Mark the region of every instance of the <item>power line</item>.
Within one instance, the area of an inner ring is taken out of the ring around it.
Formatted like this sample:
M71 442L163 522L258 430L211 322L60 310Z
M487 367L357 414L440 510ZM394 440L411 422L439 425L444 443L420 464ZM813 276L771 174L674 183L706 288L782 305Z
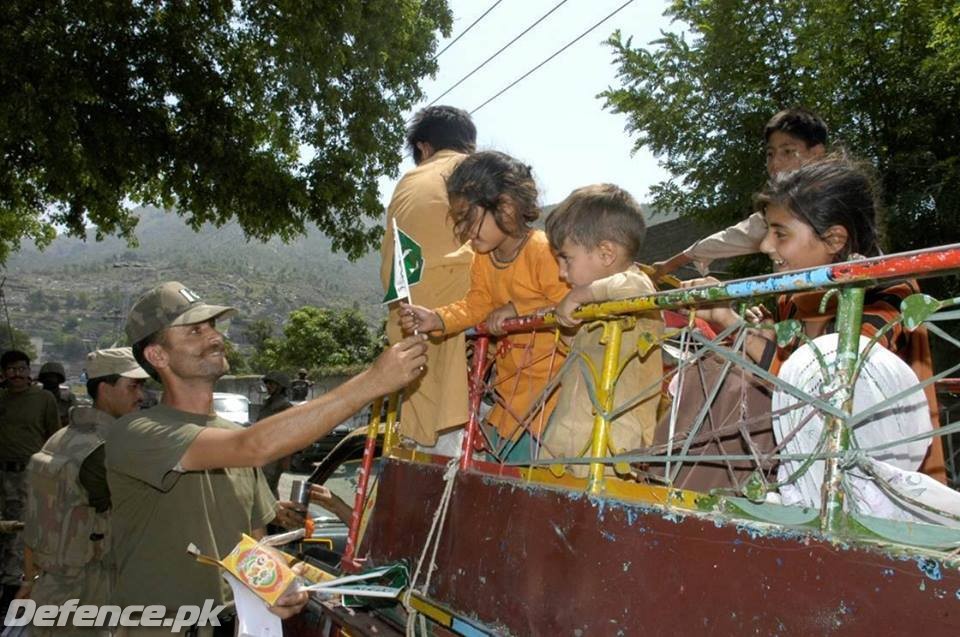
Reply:
M544 60L478 106L469 112L472 115L536 71L571 46L587 35L633 2L635 0L628 0L609 14Z
M477 24L502 2L502 0L497 0L490 7L454 39L449 43L439 52L433 56L432 61L437 59L460 39L465 35Z
M431 106L435 104L465 81L521 38L569 0L562 0L539 18L522 32L496 52L485 60L432 101L427 106Z

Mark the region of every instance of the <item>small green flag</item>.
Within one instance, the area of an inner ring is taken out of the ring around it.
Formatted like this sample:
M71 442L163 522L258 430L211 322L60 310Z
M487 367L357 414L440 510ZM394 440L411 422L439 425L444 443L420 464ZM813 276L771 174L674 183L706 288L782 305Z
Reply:
M409 236L399 229L394 219L394 255L390 278L390 285L382 303L389 303L402 298L410 299L410 286L417 284L421 280L424 264L421 246Z

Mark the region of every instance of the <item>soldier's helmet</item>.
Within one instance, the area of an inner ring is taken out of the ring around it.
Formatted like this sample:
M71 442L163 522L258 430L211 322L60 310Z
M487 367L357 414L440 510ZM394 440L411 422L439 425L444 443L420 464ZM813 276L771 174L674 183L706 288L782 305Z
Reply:
M48 361L42 365L38 373L38 379L46 374L51 374L59 377L59 383L63 383L66 379L64 366L60 362L52 361Z
M306 377L308 373L308 370L304 368L300 368L302 369L299 369L298 374L300 377Z
M262 379L265 382L272 382L274 383L287 390L290 386L290 380L286 373L276 371L270 371L264 375Z

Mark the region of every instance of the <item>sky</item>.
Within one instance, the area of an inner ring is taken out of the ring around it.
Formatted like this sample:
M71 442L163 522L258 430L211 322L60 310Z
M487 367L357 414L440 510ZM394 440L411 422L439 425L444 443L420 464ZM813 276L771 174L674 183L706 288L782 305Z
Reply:
M478 130L478 149L499 149L533 166L544 204L557 203L575 188L592 183L613 182L628 190L643 203L649 200L649 187L667 176L648 150L631 153L634 142L624 130L626 118L603 108L603 101L595 96L610 86L619 87L612 49L603 43L616 28L633 39L633 46L644 45L660 37L661 30L671 30L670 20L662 15L668 4L665 0L637 0L501 96L472 115ZM569 0L536 27L438 102L472 110L623 4L626 0ZM504 0L439 58L439 68L435 78L427 78L421 83L427 99L413 110L424 107L552 8L561 0ZM440 51L492 5L495 0L447 0L455 18L450 38L441 40L436 51ZM381 193L386 205L397 180L382 180ZM407 156L400 168L400 175L414 165Z

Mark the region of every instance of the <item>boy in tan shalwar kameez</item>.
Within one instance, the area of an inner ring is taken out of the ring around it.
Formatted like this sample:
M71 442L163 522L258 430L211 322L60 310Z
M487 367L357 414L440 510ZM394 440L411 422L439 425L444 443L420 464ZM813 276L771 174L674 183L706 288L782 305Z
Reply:
M547 234L558 261L561 275L573 288L556 308L560 324L570 327L580 323L570 315L580 304L634 297L656 292L653 284L634 262L644 240L645 225L639 205L627 192L612 184L600 184L577 189L556 208L547 220ZM636 398L640 399L635 406L611 421L609 445L615 454L650 445L656 426L662 363L659 342L663 333L663 324L659 311L638 315L623 331L619 359L623 369L615 388L614 408ZM580 362L567 369L561 381L556 407L551 416L543 438L543 456L560 458L588 455L595 411ZM597 373L601 369L605 346L600 342L604 326L598 322L579 328L568 356L588 357ZM585 464L567 467L577 477L586 477L588 469ZM651 347L639 347L642 338L649 339Z

